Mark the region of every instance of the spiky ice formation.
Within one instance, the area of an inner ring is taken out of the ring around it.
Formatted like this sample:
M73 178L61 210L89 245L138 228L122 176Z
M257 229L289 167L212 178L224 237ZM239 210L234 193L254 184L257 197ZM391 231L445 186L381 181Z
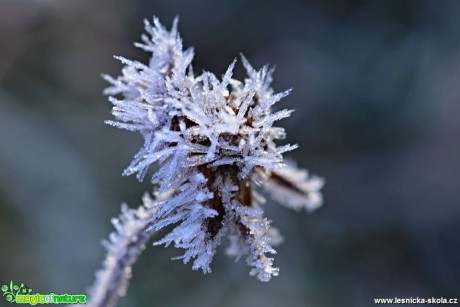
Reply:
M145 142L123 174L127 175L136 174L139 180L143 179L151 165L155 163L159 166L152 176L152 182L158 186L159 200L144 198L145 204L139 214L125 209L121 224L115 220L117 231L108 245L109 255L104 269L100 272L93 291L93 297L102 297L114 268L111 264L118 255L134 255L137 259L137 253L133 251L126 254L122 250L136 246L142 246L152 234L169 225L175 225L175 229L154 244L173 245L186 251L180 258L186 263L193 260L193 270L202 269L204 273L211 272L210 263L223 237L228 236L231 243L226 253L237 258L244 256L252 269L250 273L262 281L269 281L271 277L278 275L278 268L273 267L273 259L266 254L276 254L272 246L281 240L276 229L270 227L270 221L264 217L261 205L265 200L255 190L259 187L266 187L273 198L289 208L313 210L320 206L322 201L320 191L323 181L317 177L309 177L305 171L284 163L283 153L295 149L297 145L276 146L275 141L286 137L284 129L273 125L279 120L290 116L291 110L273 111L273 106L291 91L275 93L270 86L273 71L265 67L256 71L242 55L242 62L248 76L241 82L231 78L236 59L229 67L221 79L206 71L199 75L193 73L191 66L194 53L192 49L183 50L182 41L177 30L177 18L169 31L154 17L152 26L147 20L144 27L147 33L136 46L152 54L148 65L116 56L123 64L122 75L116 78L103 76L112 85L105 90L113 106L112 113L116 119L106 122L116 127L140 133ZM119 285L128 278L124 274L115 282ZM116 268L128 271L132 264L130 260L126 266Z

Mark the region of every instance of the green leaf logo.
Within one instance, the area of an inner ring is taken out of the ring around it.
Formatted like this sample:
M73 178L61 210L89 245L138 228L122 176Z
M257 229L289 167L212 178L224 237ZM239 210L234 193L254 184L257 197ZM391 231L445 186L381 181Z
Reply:
M18 295L31 293L32 289L28 287L23 283L19 285L14 284L12 280L11 280L8 287L8 285L2 285L1 289L3 293L3 295L8 302L12 303L16 302L16 296Z

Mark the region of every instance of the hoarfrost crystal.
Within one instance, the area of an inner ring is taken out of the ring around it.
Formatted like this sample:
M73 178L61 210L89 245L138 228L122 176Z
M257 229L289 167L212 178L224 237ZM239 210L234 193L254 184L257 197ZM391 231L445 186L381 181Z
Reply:
M252 269L249 273L264 282L279 274L268 254L276 254L272 246L282 240L278 231L270 226L270 221L263 216L263 197L256 192L259 187L266 187L269 195L287 207L297 210L304 208L310 211L321 205L322 201L320 192L323 182L321 178L308 176L307 171L298 169L292 164L285 165L283 153L295 149L296 145L277 146L274 141L285 138L284 129L273 125L279 120L290 116L291 110L273 111L272 107L291 92L274 93L270 86L273 70L264 67L259 70L254 69L245 57L241 56L243 65L247 72L247 78L240 82L231 77L236 60L230 64L222 79L207 71L195 76L191 67L194 52L191 48L184 50L177 29L177 17L170 32L154 17L152 26L147 20L144 27L147 33L136 46L152 54L148 65L116 56L123 64L122 75L116 78L103 76L112 85L104 91L113 105L112 113L116 119L106 122L118 128L139 132L143 137L145 143L123 174L128 175L135 174L139 180L143 179L151 165L156 163L158 168L151 178L153 183L158 185L155 199L144 197L144 205L136 211L124 208L121 218L113 221L117 231L107 243L109 254L93 289L93 301L110 302L110 294L100 294L105 282L109 284L111 275L118 276L117 284L126 283L127 276L115 273L120 266L131 267L139 252L134 249L144 245L152 234L169 225L175 225L174 229L154 245L173 245L186 251L178 258L185 262L193 261L193 269L209 273L212 259L223 238L228 237L231 241L226 253L238 259L243 256Z

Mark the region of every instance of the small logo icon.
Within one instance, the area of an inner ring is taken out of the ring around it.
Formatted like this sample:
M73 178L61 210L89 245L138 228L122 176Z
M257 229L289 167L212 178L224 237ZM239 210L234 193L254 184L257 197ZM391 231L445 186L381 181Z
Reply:
M1 289L6 300L11 303L15 303L16 301L16 296L19 295L26 295L31 293L32 289L28 287L23 283L22 283L18 285L13 283L13 281L10 281L9 285L2 285Z
M23 283L19 284L15 284L11 280L9 284L2 285L1 289L4 297L10 303L35 305L40 304L86 304L86 295L82 294L60 294L50 293L48 294L32 293L32 289Z

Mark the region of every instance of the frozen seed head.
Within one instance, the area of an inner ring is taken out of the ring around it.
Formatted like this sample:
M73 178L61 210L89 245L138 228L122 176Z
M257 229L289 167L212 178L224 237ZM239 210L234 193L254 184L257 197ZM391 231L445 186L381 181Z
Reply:
M237 258L245 256L248 264L252 267L251 274L266 282L278 274L278 269L273 267L273 259L266 255L276 253L271 245L281 241L277 231L270 227L270 221L266 219L260 206L265 200L256 191L257 186L268 187L269 193L274 199L290 208L312 210L320 206L322 202L320 191L323 181L317 177L309 177L306 171L298 169L292 165L286 166L282 154L296 148L296 144L279 146L274 141L286 138L284 129L273 125L279 120L290 116L291 110L273 111L273 106L291 91L275 93L270 86L273 71L265 66L259 70L254 69L244 56L240 56L248 76L242 81L233 79L232 74L236 60L232 62L221 79L208 71L198 75L194 74L191 65L194 53L191 48L184 50L177 29L177 17L169 31L154 17L152 26L147 20L144 27L147 33L136 46L152 54L148 65L116 56L124 65L121 76L115 78L103 76L112 85L105 90L113 106L112 114L116 118L106 123L124 129L138 132L144 137L144 145L124 172L125 175L136 174L138 179L142 180L153 162L159 166L151 181L158 186L159 199L154 206L149 198L147 208L156 208L149 216L146 232L152 233L172 224L177 226L171 232L155 244L171 245L185 249L185 254L177 258L183 259L184 263L193 260L193 269L201 269L206 273L211 271L210 264L222 237L229 236L231 244L226 253Z

